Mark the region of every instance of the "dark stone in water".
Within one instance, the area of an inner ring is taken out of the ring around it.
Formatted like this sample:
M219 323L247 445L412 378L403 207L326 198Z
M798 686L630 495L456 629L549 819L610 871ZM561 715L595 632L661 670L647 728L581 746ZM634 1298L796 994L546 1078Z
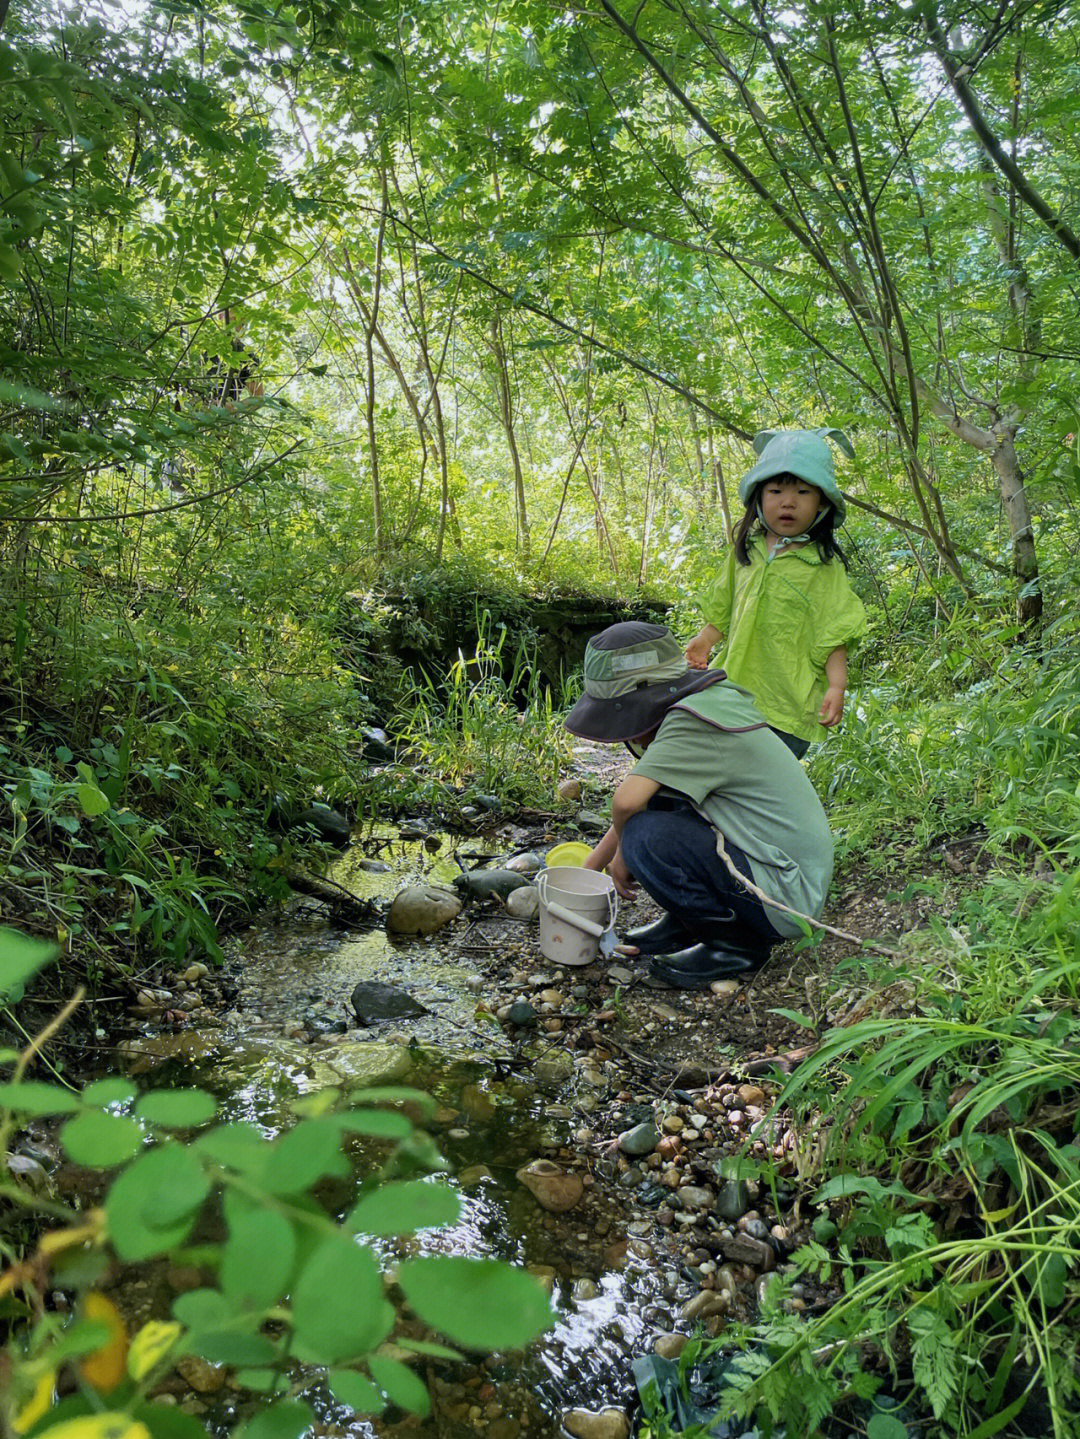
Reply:
M519 999L513 1002L510 1007L508 1017L511 1023L518 1026L526 1026L535 1023L538 1013L528 1001Z
M347 847L351 839L351 826L345 816L325 805L313 804L297 813L292 823L293 828L309 827L315 830L321 839L340 848Z
M656 1183L648 1181L637 1190L635 1197L636 1202L646 1207L655 1208L659 1207L666 1199L670 1197L671 1191Z
M488 898L495 895L504 900L516 889L530 883L530 878L517 872L501 869L474 871L456 876L453 881L453 887L462 895L474 899Z
M350 1001L359 1025L363 1026L387 1020L417 1017L430 1012L407 992L378 981L362 981L355 986Z
M397 757L393 746L386 731L380 728L367 728L362 731L363 744L362 751L365 758L377 762L391 762Z

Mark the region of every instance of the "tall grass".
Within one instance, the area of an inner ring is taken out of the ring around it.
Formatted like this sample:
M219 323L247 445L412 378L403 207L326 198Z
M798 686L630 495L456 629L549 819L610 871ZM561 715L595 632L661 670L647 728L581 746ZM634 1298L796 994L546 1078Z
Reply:
M505 801L551 808L554 803L560 770L570 756L569 742L556 713L551 691L536 672L527 644L520 641L509 655L506 651L506 633L485 610L478 614L476 649L468 656L462 651L443 680L426 674L411 680L402 697L397 722L404 740L429 768L443 780L474 793L491 794Z
M1080 1335L1074 1317L1080 1298L1080 1012L1080 652L1074 635L1053 648L1005 654L992 677L948 698L905 697L900 684L866 688L855 697L845 729L818 752L811 767L841 838L841 860L893 864L892 841L901 840L909 889L929 890L939 913L898 942L902 958L885 963L860 955L844 963L832 983L857 977L872 992L889 987L898 1011L825 1031L815 1052L783 1082L773 1116L793 1130L796 1178L818 1213L812 1240L793 1256L796 1267L839 1293L829 1309L809 1319L790 1311L790 1278L775 1285L756 1325L730 1329L714 1347L732 1350L719 1412L799 1435L864 1431L870 1439L899 1439L915 1425L926 1439L988 1439L995 1434L1067 1437L1080 1431ZM962 835L977 866L959 877L942 871L940 843Z

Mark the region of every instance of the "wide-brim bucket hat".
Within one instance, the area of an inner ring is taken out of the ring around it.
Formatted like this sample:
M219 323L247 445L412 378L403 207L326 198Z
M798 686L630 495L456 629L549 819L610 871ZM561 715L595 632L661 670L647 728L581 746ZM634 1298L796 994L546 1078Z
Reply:
M754 437L753 446L760 459L740 481L738 493L742 503L748 506L755 487L762 482L782 474L792 474L819 489L835 510L839 521L846 516L846 505L836 480L832 453L826 441L832 439L849 459L854 459L854 447L842 432L833 428L821 428L813 430L762 431Z
M724 671L690 669L681 646L667 627L632 620L615 624L589 640L584 659L584 693L566 716L564 726L575 735L605 743L636 740L656 730L670 707L686 696L725 680Z

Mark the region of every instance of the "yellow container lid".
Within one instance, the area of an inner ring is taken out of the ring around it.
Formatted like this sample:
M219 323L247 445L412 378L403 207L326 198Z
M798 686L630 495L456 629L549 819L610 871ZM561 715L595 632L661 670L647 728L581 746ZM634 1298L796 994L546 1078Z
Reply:
M553 868L558 866L575 867L581 867L592 851L592 846L586 843L578 841L569 841L558 844L548 851L545 857L546 865Z

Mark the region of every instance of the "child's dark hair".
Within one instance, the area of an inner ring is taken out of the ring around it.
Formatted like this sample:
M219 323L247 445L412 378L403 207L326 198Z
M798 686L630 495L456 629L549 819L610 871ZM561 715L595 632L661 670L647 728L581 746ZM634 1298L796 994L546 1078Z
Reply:
M746 566L750 564L748 542L755 525L759 522L758 509L763 486L767 483L809 483L792 474L780 473L758 483L749 496L745 512L736 529L733 542L736 558L739 564ZM835 535L837 516L836 508L826 498L824 508L819 514L813 526L813 537L823 564L837 557L844 567L848 569L848 561Z

